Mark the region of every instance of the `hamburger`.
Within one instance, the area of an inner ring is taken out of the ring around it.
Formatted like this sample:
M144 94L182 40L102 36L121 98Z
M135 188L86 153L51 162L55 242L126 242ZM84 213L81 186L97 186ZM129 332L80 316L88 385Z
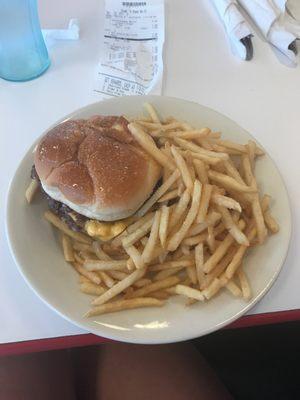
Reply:
M109 239L125 229L129 220L153 192L160 178L162 168L138 144L128 129L128 122L124 117L112 116L95 116L88 119L68 120L54 127L41 139L35 151L32 178L39 181L41 188L47 199L49 208L73 230L85 232L91 236Z

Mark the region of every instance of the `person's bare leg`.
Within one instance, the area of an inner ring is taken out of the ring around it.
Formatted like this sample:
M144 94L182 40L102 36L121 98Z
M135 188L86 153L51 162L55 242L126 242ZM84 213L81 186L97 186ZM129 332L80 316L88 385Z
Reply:
M66 351L54 351L52 352L38 353L18 356L0 357L0 400L76 400L73 384L72 371L69 356Z
M80 369L86 373L81 383L81 393L78 400L131 400L135 399L150 400L200 400L226 400L232 398L215 374L195 348L189 343L153 346L147 346L115 343L102 345L95 349L89 349L87 353L80 352Z

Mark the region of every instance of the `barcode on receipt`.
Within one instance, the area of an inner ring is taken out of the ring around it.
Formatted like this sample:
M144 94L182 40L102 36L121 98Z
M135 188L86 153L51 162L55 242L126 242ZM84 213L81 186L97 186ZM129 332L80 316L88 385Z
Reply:
M146 6L146 2L122 2L122 5L125 6L131 7L142 6Z

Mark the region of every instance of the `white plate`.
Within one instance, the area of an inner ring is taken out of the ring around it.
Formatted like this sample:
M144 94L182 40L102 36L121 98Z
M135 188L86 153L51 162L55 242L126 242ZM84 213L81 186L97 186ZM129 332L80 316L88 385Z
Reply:
M203 304L197 304L189 308L184 305L184 300L178 296L170 299L165 307L133 310L105 315L88 319L81 317L89 306L89 296L80 293L78 289L78 278L70 266L64 261L57 237L51 226L43 219L42 214L46 207L45 202L39 200L30 205L25 202L24 193L29 181L30 170L33 163L32 146L19 165L10 187L7 206L7 232L11 250L21 273L29 285L41 299L62 316L80 327L97 335L122 341L138 343L163 343L180 341L198 337L218 329L234 321L245 313L267 293L278 275L286 257L291 233L291 216L288 198L284 183L274 163L268 155L258 159L256 169L259 184L264 193L270 194L274 200L272 211L279 223L281 228L279 233L270 237L264 245L249 251L245 265L251 284L254 296L251 302L247 303L240 299L234 298L224 290L212 300ZM163 117L172 115L187 121L193 125L201 127L206 126L223 133L226 138L243 143L252 138L247 132L225 116L198 104L174 98L150 96L134 96L117 98L93 104L83 108L64 118L85 118L95 114L136 116L142 114L142 105L146 100L155 105Z

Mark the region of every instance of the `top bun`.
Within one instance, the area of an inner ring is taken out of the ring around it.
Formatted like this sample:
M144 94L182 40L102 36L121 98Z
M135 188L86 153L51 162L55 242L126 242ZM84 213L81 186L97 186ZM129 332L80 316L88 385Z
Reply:
M124 117L105 117L98 116L85 120L68 120L51 129L41 140L35 152L35 167L45 192L54 199L64 203L77 212L87 217L104 221L112 221L128 217L134 213L145 201L151 194L160 176L160 167L136 142L127 128L128 122Z

